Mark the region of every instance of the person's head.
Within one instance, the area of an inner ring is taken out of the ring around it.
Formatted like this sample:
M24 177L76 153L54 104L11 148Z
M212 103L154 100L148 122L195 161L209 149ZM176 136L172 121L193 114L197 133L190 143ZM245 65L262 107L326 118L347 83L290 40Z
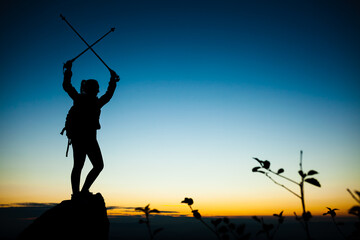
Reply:
M83 80L81 83L81 90L80 88L81 94L85 94L93 96L97 96L97 95L99 92L99 85L97 81L98 80L92 79L88 79L90 80Z

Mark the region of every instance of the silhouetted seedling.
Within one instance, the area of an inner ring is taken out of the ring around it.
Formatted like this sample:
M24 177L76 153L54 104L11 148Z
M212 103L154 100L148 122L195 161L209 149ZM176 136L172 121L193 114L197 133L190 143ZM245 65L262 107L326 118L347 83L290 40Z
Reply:
M139 221L140 224L146 224L150 238L152 240L154 239L155 235L159 233L159 232L163 230L163 228L158 228L153 231L152 230L150 225L150 221L149 217L151 213L160 213L160 211L156 209L150 209L149 206L151 204L149 204L143 208L139 207L135 208L135 211L140 211L145 213L145 220L141 219Z
M267 224L265 223L263 218L260 218L256 216L253 217L253 219L261 224L262 228L257 234L257 235L264 234L266 235L267 239L271 240L274 239L275 235L279 229L281 224L283 224L285 218L283 215L283 211L281 211L280 214L274 214L272 215L278 218L278 223L275 229L273 224Z
M344 223L342 222L338 222L335 220L336 214L336 212L335 211L340 209L334 208L336 209L332 209L328 207L327 206L328 211L325 213L323 213L324 217L326 215L330 215L335 226L338 231L343 238L346 239L346 237L339 227L340 226L344 225Z
M184 203L187 204L190 208L193 214L194 218L195 218L203 223L211 232L215 234L218 239L223 240L229 240L231 235L232 236L236 239L241 240L246 240L250 238L250 233L246 234L244 232L245 228L245 224L236 225L236 224L230 222L229 218L218 218L214 220L211 221L213 228L209 225L203 220L201 215L198 210L193 210L192 206L194 202L192 198L186 198L180 203Z
M300 169L298 172L301 178L300 182L297 182L294 180L282 175L285 172L283 168L278 169L277 171L273 171L270 167L271 163L267 160L261 160L257 158L253 158L261 165L252 169L252 172L255 172L263 174L276 184L284 188L291 193L300 199L301 201L303 211L302 216L297 216L295 212L294 213L296 218L302 225L306 233L308 239L311 239L309 231L308 223L312 216L310 211L306 211L305 203L304 190L304 183L306 182L315 186L321 187L319 181L311 176L318 174L318 172L314 170L311 170L306 173L303 171L302 162L302 156L304 152L300 151ZM282 178L290 182L299 186L300 190L300 195L292 190L284 185L279 183L272 178L269 174L272 174Z
M356 205L349 209L348 213L357 217L358 218L358 222L355 223L355 231L350 235L349 239L360 239L360 205ZM359 191L355 191L355 194L350 190L348 188L347 190L355 201L359 204L360 204L360 193ZM357 196L355 196L356 193Z

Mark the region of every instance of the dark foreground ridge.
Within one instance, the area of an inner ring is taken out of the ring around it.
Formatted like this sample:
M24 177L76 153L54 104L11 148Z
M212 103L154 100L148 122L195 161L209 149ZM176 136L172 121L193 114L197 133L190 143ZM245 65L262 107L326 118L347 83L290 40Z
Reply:
M104 200L101 194L97 193L96 195L91 195L73 200L65 200L56 206L48 210L30 224L18 237L19 240L42 239L91 239L103 240L108 239L109 231L109 221L107 217L107 212Z

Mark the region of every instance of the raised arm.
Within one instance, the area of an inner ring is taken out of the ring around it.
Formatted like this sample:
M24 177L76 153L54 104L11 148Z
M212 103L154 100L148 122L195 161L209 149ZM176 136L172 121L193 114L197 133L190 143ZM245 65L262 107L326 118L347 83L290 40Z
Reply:
M99 98L99 100L100 108L104 106L105 104L109 102L113 95L116 88L116 81L117 83L120 79L118 75L112 70L110 70L111 77L110 78L109 84L107 90L105 94Z
M72 86L71 81L72 73L71 69L72 65L72 61L70 60L65 63L63 68L64 72L64 77L62 87L63 85L63 88L73 100L74 99L78 96L78 93L74 87Z

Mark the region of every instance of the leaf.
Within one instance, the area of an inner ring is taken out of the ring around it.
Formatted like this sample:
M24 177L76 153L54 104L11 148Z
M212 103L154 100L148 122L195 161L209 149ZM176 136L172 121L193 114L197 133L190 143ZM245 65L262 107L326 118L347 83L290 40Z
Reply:
M193 210L192 212L194 217L197 219L201 219L201 214L197 211L199 210Z
M265 172L263 171L258 171L256 172L265 174Z
M285 169L281 168L277 171L277 174L280 174L284 172L284 170Z
M273 216L278 217L282 217L283 211L281 211L280 214L273 214Z
M190 207L194 202L192 198L186 198L180 203L185 203L189 205Z
M270 162L267 160L264 161L262 166L266 169L269 169L270 167Z
M252 158L261 164L263 161L262 161L257 158L254 157Z
M310 211L306 211L308 212L302 214L302 216L305 222L310 220L312 217L312 215Z
M301 169L299 172L298 170L299 175L303 178L306 176Z
M252 172L257 172L259 168L260 169L262 167L254 167L252 170Z
M360 206L354 206L347 212L350 214L360 217Z
M139 207L135 208L135 211L140 211L145 212L145 209L141 208L142 207Z
M163 230L163 228L159 228L155 230L154 230L153 234L154 236L158 233Z
M360 192L355 190L355 192L358 196L360 199Z
M315 186L320 187L321 187L320 183L314 178L309 178L305 179L305 181Z
M148 204L145 208L145 212L149 212L150 208L149 209L150 204Z
M318 172L314 170L310 170L307 174L309 176L313 175L318 174Z
M153 209L148 212L150 213L160 213L160 211L156 209Z

